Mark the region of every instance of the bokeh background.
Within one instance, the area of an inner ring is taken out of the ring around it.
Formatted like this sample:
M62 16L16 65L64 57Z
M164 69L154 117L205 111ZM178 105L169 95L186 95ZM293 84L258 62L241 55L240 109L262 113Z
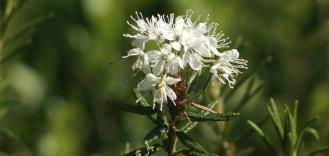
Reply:
M314 124L321 134L321 140L310 141L308 148L319 147L329 143L329 125L328 121L329 105L329 0L204 0L60 0L28 0L9 25L6 35L20 29L32 20L48 14L55 14L51 18L36 26L31 35L27 36L33 42L0 67L1 80L0 113L0 129L12 138L0 136L0 150L15 155L68 156L91 155L95 156L119 155L128 141L132 148L140 147L144 136L153 126L151 122L141 116L116 110L104 102L108 99L115 103L124 104L135 103L131 91L136 85L139 79L131 78L131 66L133 59L114 61L131 48L130 40L121 35L131 31L126 22L135 11L140 11L146 16L166 13L185 14L186 9L192 9L196 15L210 15L210 20L220 23L220 28L232 41L232 46L238 45L241 56L249 61L249 69L244 74L255 71L269 56L273 60L259 73L257 81L265 83L261 94L251 101L247 108L242 110L234 132L238 134L249 127L244 122L249 119L256 121L264 116L269 99L271 96L280 104L292 103L297 99L300 103L300 122L319 114L322 118ZM217 136L205 123L191 133L211 151L217 151L217 146L208 139ZM237 150L253 146L255 155L266 155L266 149L257 135L252 135L237 145Z

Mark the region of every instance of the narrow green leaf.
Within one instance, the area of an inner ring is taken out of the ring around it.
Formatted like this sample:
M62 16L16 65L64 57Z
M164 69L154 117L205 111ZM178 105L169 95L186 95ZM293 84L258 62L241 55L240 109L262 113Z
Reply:
M267 147L272 151L274 155L278 155L278 153L275 148L273 144L270 139L266 136L260 127L253 122L249 120L247 120L247 122L260 136Z
M200 122L205 121L227 121L234 117L238 116L240 114L238 113L231 113L233 112L227 113L220 113L204 115L203 114L199 114L191 112L187 112L187 114L193 122L194 121Z
M9 50L11 51L6 51L6 53L9 53L3 57L0 61L0 64L4 64L5 63L21 52L22 52L33 42L31 41L33 40L29 39L27 40L26 41L26 42L18 46L13 49Z
M301 152L302 141L306 130L308 129L311 124L320 118L321 117L317 116L313 118L305 123L302 128L299 134L296 145L296 150L299 152Z
M166 137L167 131L167 129L165 125L160 125L158 126L157 126L153 129L145 136L144 140L144 144L148 146L148 145L152 144L157 140L160 138L166 138L167 136Z
M241 142L245 140L246 140L246 138L252 135L252 134L256 131L252 128L248 129L247 131L243 132L241 136L240 136L233 140L235 141L232 142ZM256 123L258 126L262 126L269 120L269 116L268 115L266 116L260 120Z
M123 150L121 153L121 155L126 154L124 153L129 153L130 149L130 143L128 142L126 142Z
M189 83L188 86L186 93L188 101L188 103L190 103L196 100L203 92L207 86L209 82L211 80L212 74L208 71L211 69L207 68L206 68L201 71L201 72L196 75L192 81L192 82Z
M288 131L290 135L289 134L289 138L291 142L291 147L292 145L291 149L296 145L297 139L297 121L295 117L296 116L295 112L297 111L295 105L293 115L291 112L288 106L286 105L285 105L287 112L287 116L286 116L288 123Z
M309 127L305 129L305 133L309 133L310 134L317 140L321 139L320 138L319 132L315 129L310 127Z
M243 97L238 104L234 110L236 112L242 111L240 110L253 98L260 92L263 87L263 83L262 83L256 87L257 88L252 91L251 92L251 87L249 90L248 86Z
M254 148L250 147L248 147L248 148L240 150L240 151L236 153L236 156L248 156L252 155L252 152L254 152Z
M184 126L183 127L181 130L182 131L185 133L187 133L191 130L195 128L197 126L198 122L191 122L193 123L188 123ZM217 101L216 101L209 103L207 106L208 108L213 109L217 103ZM209 112L205 110L202 110L197 114L202 115L207 115L211 112Z
M15 141L19 141L20 139L20 137L16 134L10 130L6 128L0 127L0 134L2 138L7 138Z
M136 89L133 89L132 91L136 99L136 102L142 106L151 106L141 93ZM153 115L149 115L147 116L152 122L156 124L162 121L159 121L160 117L158 115L154 114Z
M320 153L327 151L329 151L329 146L325 146L325 147L320 148L316 150L315 150L308 154L308 156L314 156Z
M145 147L134 150L129 153L122 155L125 156L142 156L151 155L155 153L160 151L162 148L163 147L159 144L155 144L155 145L150 146L147 148Z
M185 133L187 133L193 129L197 126L198 122L191 122L193 123L188 123L180 130L183 131Z
M271 98L270 100L270 104L271 105L267 106L268 112L271 118L271 120L274 126L277 133L280 138L281 142L284 138L284 130L283 126L284 127L282 122L280 118L280 114L278 110L275 102L274 99Z
M4 44L9 44L11 42L15 41L16 37L17 38L26 32L47 20L53 17L54 15L54 13L49 13L45 15L31 20L28 24L24 26L16 32L13 34L5 38L4 39L4 43L2 44L6 45Z
M151 106L144 97L137 89L133 89L133 92L137 102L138 103L143 106Z
M195 141L189 136L183 132L181 131L177 131L176 134L181 143L190 148L194 151L201 152L203 153L207 151L200 145L200 144Z
M121 105L117 104L112 104L108 101L106 102L115 108L123 110L129 112L139 114L145 115L149 115L157 113L157 111L152 109L151 107L139 106L134 105L122 104Z
M7 27L9 23L13 18L19 11L22 7L27 1L28 0L22 0L18 1L18 4L12 8L10 13L5 16L4 20L2 22L1 28L2 30L0 31L5 31L5 30Z
M309 126L321 117L319 116L315 116L315 117L306 122L302 127L302 130Z

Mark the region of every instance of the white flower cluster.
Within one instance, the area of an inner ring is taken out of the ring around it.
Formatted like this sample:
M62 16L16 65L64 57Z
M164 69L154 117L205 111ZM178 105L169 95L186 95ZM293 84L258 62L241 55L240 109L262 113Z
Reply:
M150 18L143 18L142 14L136 12L136 17L131 17L135 24L127 23L138 33L134 34L124 34L125 37L132 38L134 48L128 51L128 55L122 57L125 58L136 55L137 59L133 66L133 70L138 70L143 72L147 77L138 84L138 90L143 91L153 90L153 109L156 103L160 104L161 111L163 103L167 103L168 97L175 105L176 96L175 91L170 87L181 81L177 74L183 70L189 68L195 71L200 71L205 67L210 67L210 71L220 82L224 84L228 83L231 89L235 83L235 76L240 73L239 68L247 68L247 61L239 58L239 54L236 49L228 50L223 52L219 51L223 48L228 48L229 40L221 33L216 33L217 23L208 23L208 20L201 21L199 17L196 21L192 21L192 11L187 11L186 15L174 17L174 14L153 16ZM153 49L147 49L146 44L150 41L156 43L157 48Z

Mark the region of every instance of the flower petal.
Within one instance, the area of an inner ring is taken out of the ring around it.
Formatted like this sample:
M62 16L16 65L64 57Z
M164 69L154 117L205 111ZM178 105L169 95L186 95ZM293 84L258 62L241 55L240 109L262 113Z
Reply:
M156 77L155 75L150 73L151 74L149 74L145 77L147 78L143 80L138 84L137 89L140 91L145 91L153 89L157 83L158 83L160 78Z
M171 88L167 86L166 87L166 93L169 98L174 102L174 100L178 99L177 98L176 94L175 93L172 88Z
M122 56L122 58L126 58L131 56L135 56L142 55L145 53L139 48L134 48L130 50L129 50L127 55L126 56Z
M181 79L177 78L169 77L169 76L165 78L165 82L169 85L175 84L181 81Z

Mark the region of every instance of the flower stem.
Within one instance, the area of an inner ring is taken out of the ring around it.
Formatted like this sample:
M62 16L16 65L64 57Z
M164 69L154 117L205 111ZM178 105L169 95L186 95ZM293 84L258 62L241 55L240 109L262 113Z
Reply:
M174 156L176 152L176 146L177 140L176 133L176 129L174 124L170 124L169 127L168 143L168 148L169 146L168 152L168 156Z

